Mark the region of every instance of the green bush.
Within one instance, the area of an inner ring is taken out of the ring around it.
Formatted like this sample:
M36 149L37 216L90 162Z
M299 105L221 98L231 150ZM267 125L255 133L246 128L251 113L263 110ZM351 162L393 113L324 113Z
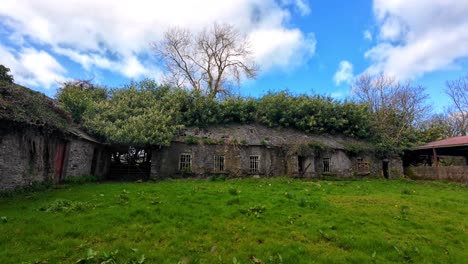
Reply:
M198 144L199 140L198 138L191 135L189 135L185 137L185 143L186 143L190 145L194 145Z

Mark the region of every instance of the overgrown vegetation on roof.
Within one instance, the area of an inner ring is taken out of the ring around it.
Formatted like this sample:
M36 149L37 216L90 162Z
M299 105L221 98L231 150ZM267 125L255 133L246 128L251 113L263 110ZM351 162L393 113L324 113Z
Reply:
M5 82L0 82L0 120L5 120L18 122L61 129L65 129L70 124L71 120L70 115L56 104L53 100L41 93L33 91L25 87L16 84Z
M329 97L316 95L301 95L297 96L285 91L275 93L271 92L258 99L241 97L211 98L198 91L188 90L157 85L154 81L149 79L138 82L134 82L122 88L107 90L103 88L84 89L66 85L58 92L58 100L65 108L70 110L75 120L81 123L91 131L115 143L129 143L139 145L167 145L179 129L185 127L205 127L213 125L232 123L246 124L251 123L258 123L271 127L288 127L295 128L308 133L321 134L335 134L358 138L368 138L372 136L371 132L370 113L365 105L349 101L340 102ZM100 95L109 94L106 98L93 96L101 89Z

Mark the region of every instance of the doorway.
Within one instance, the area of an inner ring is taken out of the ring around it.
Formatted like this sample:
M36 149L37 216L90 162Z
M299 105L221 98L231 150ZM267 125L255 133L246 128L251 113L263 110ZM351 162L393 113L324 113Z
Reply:
M314 167L311 160L311 157L303 156L297 156L298 165L297 170L299 178L300 177L307 177L314 171Z
M388 179L389 177L389 161L387 160L383 160L382 164L383 174L384 178Z

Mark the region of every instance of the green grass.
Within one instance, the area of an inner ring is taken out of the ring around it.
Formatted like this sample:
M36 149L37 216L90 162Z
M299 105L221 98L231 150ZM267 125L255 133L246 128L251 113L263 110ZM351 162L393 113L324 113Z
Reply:
M29 193L0 199L0 263L77 263L96 263L107 260L111 263L347 263L384 263L388 262L437 263L464 263L468 259L467 240L468 198L467 187L450 183L376 180L342 181L307 181L277 178L272 179L214 180L171 180L154 183L92 183L66 186L41 192Z

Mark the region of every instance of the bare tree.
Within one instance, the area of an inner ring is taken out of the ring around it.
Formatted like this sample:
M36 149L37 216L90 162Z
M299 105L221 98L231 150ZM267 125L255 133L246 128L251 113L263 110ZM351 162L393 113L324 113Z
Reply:
M429 108L425 102L428 97L423 86L413 85L408 81L403 83L396 80L395 78L389 77L383 74L373 77L368 74L364 74L358 78L353 85L353 89L358 101L369 105L370 109L374 116L374 125L375 133L380 136L398 144L401 143L402 139L412 133L413 129L419 126L424 116L428 112Z
M457 136L458 135L466 136L468 132L468 73L458 79L446 82L446 92L451 99L453 104L448 110L448 116L455 128Z
M207 93L209 97L213 98L220 94L224 94L228 93L231 85L235 83L239 85L244 75L247 78L255 78L258 71L258 66L254 63L249 43L246 37L241 35L233 26L226 24L215 24L211 28L206 28L197 34L182 28L172 28L165 33L163 40L152 44L157 56L163 61L166 71L165 80L168 84L180 87L190 86L194 89Z

